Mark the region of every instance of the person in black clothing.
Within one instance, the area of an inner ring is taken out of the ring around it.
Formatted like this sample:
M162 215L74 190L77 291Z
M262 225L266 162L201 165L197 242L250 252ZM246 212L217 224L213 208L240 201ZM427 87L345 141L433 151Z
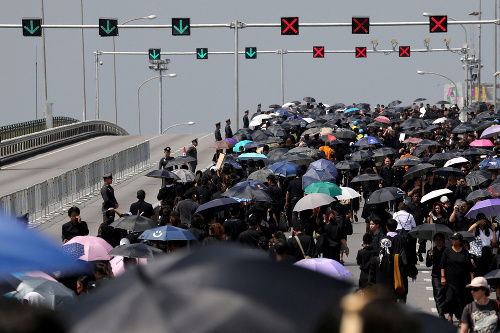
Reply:
M193 139L191 144L186 151L186 156L189 156L195 159L195 161L188 162L190 171L195 172L196 172L197 162L197 153L198 139L196 138L194 139Z
M294 237L292 237L288 240L289 252L292 255L298 260L306 259L306 257L315 258L317 257L317 249L313 239L311 236L305 234L305 228L304 224L301 220L297 220L294 225L293 228Z
M222 138L220 130L221 126L221 123L219 122L215 124L216 128L215 132L214 130L215 141L222 141Z
M200 214L196 213L192 215L191 220L191 227L186 230L189 230L195 236L200 243L204 242L203 241L207 236L204 217Z
M155 213L153 207L150 203L145 202L145 199L146 195L145 191L141 189L137 193L137 197L138 201L134 203L130 206L130 211L132 215L140 215L149 218L153 220L154 218Z
M239 206L234 205L229 209L231 217L223 223L224 234L225 233L228 240L235 241L238 239L239 235L247 229L245 222L240 219L241 210Z
M379 170L379 174L383 179L381 185L381 187L391 187L393 183L394 175L394 170L392 167L392 160L388 157L384 158L384 163Z
M464 201L465 201L468 195L470 194L471 190L469 186L467 186L467 184L465 176L460 176L457 183L457 188L455 191L454 195L456 199L460 199Z
M248 119L249 110L247 110L244 112L243 121L243 128L249 128L249 117Z
M110 224L114 222L115 218L115 211L112 209L105 211L104 215L106 220L107 221L102 223L99 227L97 236L102 238L112 246L115 247L119 245L122 238L126 236L126 231L122 229L118 229L110 226Z
M170 178L166 178L165 180L165 184L159 191L157 198L161 202L161 206L162 210L165 209L173 209L176 196L177 196L176 191L174 185L174 180Z
M233 134L231 127L230 128L231 123L230 119L226 119L225 134L225 138L232 138Z
M104 181L104 185L101 189L101 195L103 199L102 207L102 211L103 213L110 208L114 208L115 209L119 207L119 205L115 197L113 188L111 185L113 180L112 175L110 172L109 174L105 174L103 177ZM103 221L104 219L104 214L103 216Z
M289 254L288 253L288 245L286 241L287 240L279 240L273 245L274 249L273 249L275 256L275 260L280 263L289 264L293 264L297 261L295 257Z
M302 188L302 177L304 174L304 170L300 169L296 171L296 178L289 182L287 189L285 205L287 214L288 221L291 221L293 208L294 208L296 203L304 196L304 191Z
M89 231L87 223L81 219L80 214L80 210L77 206L72 206L68 211L68 216L72 219L68 222L62 225L62 242L65 243L71 239L76 236L85 236L89 234Z
M196 192L199 204L201 205L206 203L210 201L211 199L212 194L213 194L209 186L210 182L210 176L206 175L208 176L203 176L201 179L201 186L196 187Z
M173 171L173 166L168 167L166 166L168 162L174 159L174 157L170 156L171 152L171 148L169 147L165 147L164 150L164 157L160 159L158 169L164 169L169 171Z
M344 229L337 222L337 218L338 214L334 209L329 211L330 214L324 215L324 224L318 229L317 234L323 237L323 257L332 259L341 262L340 250L342 245L346 245L347 236Z
M373 241L373 237L370 233L366 233L363 237L363 242L360 249L357 254L356 261L360 268L359 287L364 288L368 282L369 275L369 271L371 258L377 254L376 250L372 247Z
M259 248L259 238L263 236L263 233L259 229L260 218L259 214L254 214L248 218L248 230L241 233L238 237L238 241L242 246L250 248Z
M272 174L267 177L269 185L265 191L272 199L270 215L270 223L274 224L274 228L278 226L281 212L282 208L282 193L281 188L277 185L277 181L275 176Z
M411 214L414 218L417 226L421 225L423 224L428 211L427 205L420 202L422 196L421 195L420 191L415 191L412 195L412 201L407 202L407 212ZM420 262L423 262L423 254L426 250L426 240L419 240L419 246L418 253Z
M427 252L426 261L426 267L432 267L431 275L432 279L433 294L436 305L436 307L439 317L444 318L445 313L443 307L444 303L446 299L446 288L441 283L441 262L442 254L447 247L443 246L444 242L444 235L441 233L436 233L433 238L435 245L435 247Z
M378 251L380 247L380 241L385 237L385 233L384 232L381 228L381 221L377 219L373 219L375 220L371 220L369 224L370 232L373 237L373 246L376 251Z

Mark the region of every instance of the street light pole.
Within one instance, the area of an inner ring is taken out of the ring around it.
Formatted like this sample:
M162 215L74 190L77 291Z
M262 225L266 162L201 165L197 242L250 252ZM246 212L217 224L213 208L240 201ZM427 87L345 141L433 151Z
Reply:
M116 69L116 56L117 55L113 54L113 67L114 87L114 99L115 119L115 124L117 124L117 117L118 113L117 108L117 90ZM138 20L147 19L152 20L156 18L156 15L148 15L150 16L140 17L128 20L120 25L124 25L130 22ZM115 41L115 36L113 36L113 52L116 52Z
M455 96L455 104L456 104L458 97L458 89L456 83L448 77L442 74L434 72L427 72L418 70L417 73L417 74L422 75L428 74L437 75L443 77L447 79L454 85L457 96Z
M172 73L167 75L155 76L150 78L146 80L140 84L137 91L138 109L138 123L139 135L141 135L141 125L140 118L141 120L140 111L140 88L146 83L154 79L162 77L168 77L172 78L176 77L176 73ZM160 129L160 135L162 131Z
M178 126L186 125L191 126L195 124L196 123L192 121L188 121L190 122L175 124L168 127L160 133L163 134L171 128Z

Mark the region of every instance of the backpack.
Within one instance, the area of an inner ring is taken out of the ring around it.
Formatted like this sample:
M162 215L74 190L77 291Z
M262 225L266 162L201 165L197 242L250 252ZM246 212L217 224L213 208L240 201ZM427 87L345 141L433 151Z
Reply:
M410 236L408 231L404 229L400 229L398 235L399 236L394 237L392 246L394 254L399 254L401 262L401 268L408 276L413 277L418 274L418 270L415 265L416 265L416 260L415 256L410 256L416 251L412 251L413 238Z

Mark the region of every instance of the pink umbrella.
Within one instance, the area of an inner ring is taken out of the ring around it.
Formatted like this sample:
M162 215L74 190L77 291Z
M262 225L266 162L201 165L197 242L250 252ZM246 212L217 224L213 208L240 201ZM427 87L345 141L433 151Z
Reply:
M68 253L76 259L87 261L104 260L109 260L113 257L107 254L114 248L103 239L99 237L89 236L76 236L69 241L63 245L63 251Z
M422 139L418 138L411 137L407 139L403 142L408 143L418 143L422 141Z
M115 256L114 258L110 260L110 264L113 274L115 277L125 273L125 268L123 260L125 258L121 256ZM138 264L143 265L147 264L147 259L141 259L136 259L137 263Z
M479 140L475 140L472 142L470 144L471 147L491 147L495 145L489 140L487 139L477 139Z
M390 119L384 116L379 116L374 119L374 120L378 122L386 124L390 122Z

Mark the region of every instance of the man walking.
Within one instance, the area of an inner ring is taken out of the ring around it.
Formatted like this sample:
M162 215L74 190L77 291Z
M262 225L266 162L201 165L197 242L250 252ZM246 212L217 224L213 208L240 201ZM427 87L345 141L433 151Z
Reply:
M189 165L190 171L194 172L196 171L197 161L197 153L198 139L196 138L192 140L192 143L188 148L185 155L195 158L195 161L193 161L189 162Z
M214 131L215 141L222 141L222 138L220 130L221 126L221 123L219 122L215 124L216 128L215 133Z
M103 199L102 207L102 211L103 213L109 209L110 208L118 209L119 205L114 194L114 190L112 186L111 185L113 180L112 175L110 172L109 174L105 174L103 177L104 183L103 187L101 189L101 195ZM103 222L107 222L106 221L104 214L103 215Z
M155 215L153 207L150 203L146 202L145 201L145 195L146 197L145 191L141 189L137 193L137 197L138 201L134 203L130 206L130 211L132 215L138 215L143 216L149 218L153 220Z
M225 134L225 138L232 138L233 134L233 133L230 126L231 124L231 122L229 118L227 120L226 118Z
M249 110L247 110L244 112L243 121L243 128L249 128L249 117L248 119Z

